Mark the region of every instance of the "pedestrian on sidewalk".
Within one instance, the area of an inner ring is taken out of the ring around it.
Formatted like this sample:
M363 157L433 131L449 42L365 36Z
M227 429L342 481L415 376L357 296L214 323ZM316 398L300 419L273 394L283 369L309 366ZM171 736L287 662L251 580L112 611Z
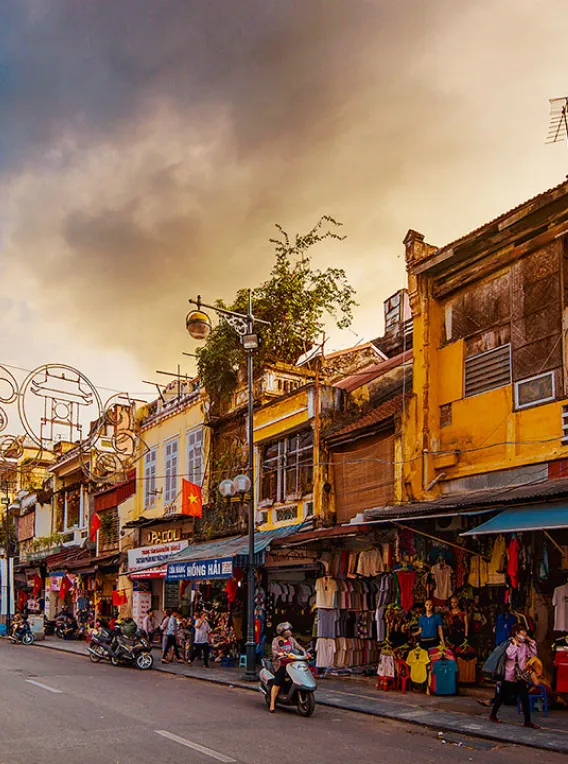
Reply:
M189 666L200 655L203 659L203 667L209 668L209 655L210 651L209 636L211 629L206 611L202 611L196 614L195 623L195 630L193 646L188 664Z
M166 609L162 620L159 628L162 636L161 645L163 653L166 648L167 637L166 632L169 619L172 613L171 609Z
M529 689L532 684L532 680L529 675L528 681L522 675L531 673L526 670L526 663L537 654L536 643L529 637L525 628L517 623L511 628L509 644L506 649L505 675L499 689L489 719L495 723L500 723L497 714L507 696L517 693L520 698L524 715L524 726L528 728L539 729L532 721L529 697Z
M166 627L166 642L161 663L169 663L173 660L173 656L168 659L168 656L172 650L178 663L182 663L184 662L181 657L177 640L177 636L179 625L179 619L180 615L178 611L173 611L168 620Z
M150 644L152 644L154 635L156 631L156 623L153 609L149 609L146 613L142 622L142 628Z

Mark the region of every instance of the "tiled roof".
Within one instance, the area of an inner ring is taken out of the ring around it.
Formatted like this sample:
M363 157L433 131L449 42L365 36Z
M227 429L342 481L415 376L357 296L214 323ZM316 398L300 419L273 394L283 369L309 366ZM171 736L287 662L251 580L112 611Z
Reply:
M568 479L548 480L535 484L481 490L460 494L446 495L436 500L421 502L416 502L393 506L365 510L364 514L365 520L376 520L394 518L409 518L422 516L446 514L450 515L477 508L498 507L513 504L521 504L526 501L557 499L568 497Z
M482 231L495 225L495 224L504 220L511 215L519 211L524 207L529 205L566 186L566 190L568 193L568 180L565 180L556 186L552 187L545 191L540 193L512 208L457 239L439 248L434 254L453 248L468 239L475 236Z
M379 363L373 363L345 377L333 384L334 387L351 392L365 384L378 378L392 369L412 359L413 350L412 349Z
M332 442L343 436L363 430L382 423L402 410L404 401L411 397L407 394L401 394L382 403L365 415L345 426L339 430L332 433L328 436L328 441Z

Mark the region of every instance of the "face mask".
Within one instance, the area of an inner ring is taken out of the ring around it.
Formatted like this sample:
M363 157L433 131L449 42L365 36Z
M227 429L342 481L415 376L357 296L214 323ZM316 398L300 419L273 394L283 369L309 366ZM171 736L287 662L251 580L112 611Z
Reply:
M527 641L526 640L525 636L521 634L518 634L517 637L518 641L523 642Z

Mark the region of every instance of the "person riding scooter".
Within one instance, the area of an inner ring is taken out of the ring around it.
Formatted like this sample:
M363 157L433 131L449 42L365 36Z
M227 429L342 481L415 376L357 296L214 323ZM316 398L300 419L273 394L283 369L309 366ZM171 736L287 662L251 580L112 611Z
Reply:
M292 636L292 625L288 622L282 622L276 628L276 636L272 643L272 657L274 669L274 678L271 690L271 697L269 709L270 713L274 713L276 709L276 702L280 689L283 685L286 678L286 665L292 654L306 656L305 651Z

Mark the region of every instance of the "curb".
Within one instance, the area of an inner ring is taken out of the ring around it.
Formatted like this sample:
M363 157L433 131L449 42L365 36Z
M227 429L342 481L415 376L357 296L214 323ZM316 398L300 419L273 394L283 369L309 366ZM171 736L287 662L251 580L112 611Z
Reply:
M566 754L568 750L568 734L564 732L552 732L546 729L541 732L527 733L541 739L523 739L527 732L512 725L499 726L500 734L495 734L492 729L484 727L485 719L452 712L443 713L424 710L419 708L395 712L377 707L377 702L372 698L353 701L351 706L346 706L345 701L333 697L333 690L328 691L320 687L324 692L329 693L330 697L317 697L318 705L414 725L441 732L451 732L501 743ZM153 669L165 674L218 685L258 692L256 682L233 681L223 678L212 676L208 677L176 672L161 666ZM44 641L35 642L33 646L88 659L88 655L58 647L54 647ZM560 735L565 739L549 739Z

